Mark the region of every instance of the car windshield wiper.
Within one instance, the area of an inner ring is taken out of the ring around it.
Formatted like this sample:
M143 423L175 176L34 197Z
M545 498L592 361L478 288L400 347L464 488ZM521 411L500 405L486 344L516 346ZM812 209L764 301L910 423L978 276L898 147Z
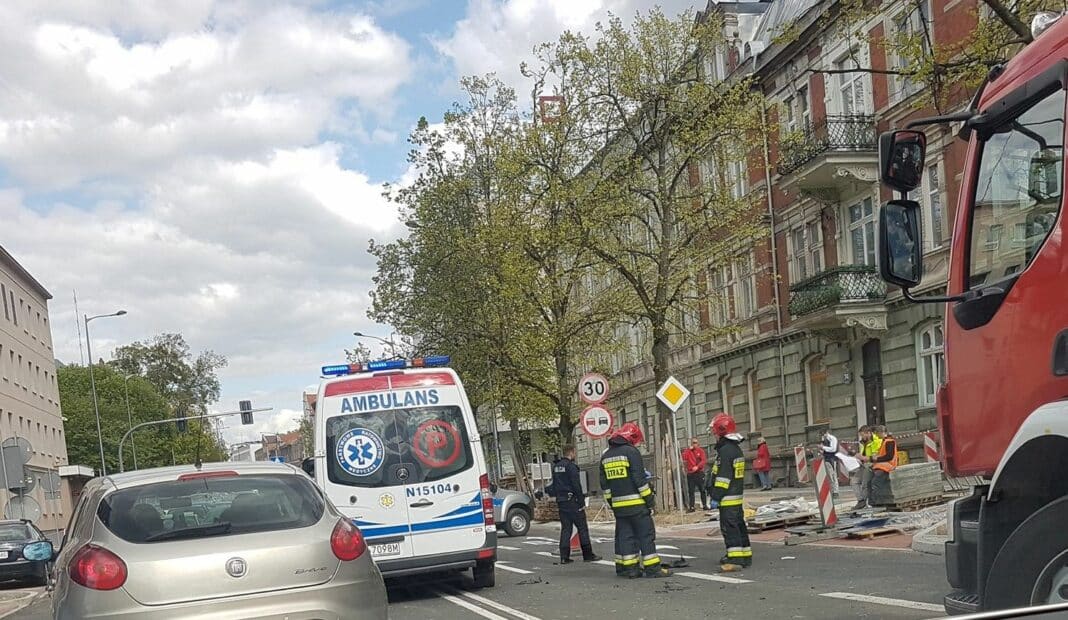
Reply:
M185 538L206 537L226 534L230 532L232 526L230 522L223 522L196 527L173 530L161 532L152 535L145 538L144 542L153 542Z

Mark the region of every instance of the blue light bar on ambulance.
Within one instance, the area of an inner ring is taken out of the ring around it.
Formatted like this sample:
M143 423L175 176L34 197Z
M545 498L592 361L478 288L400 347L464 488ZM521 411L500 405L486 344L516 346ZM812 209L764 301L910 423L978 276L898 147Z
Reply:
M423 358L388 360L381 360L364 363L342 364L323 366L320 374L325 377L343 376L363 372L369 372L389 370L397 370L409 368L419 368L448 366L450 362L450 356L445 355L429 356Z

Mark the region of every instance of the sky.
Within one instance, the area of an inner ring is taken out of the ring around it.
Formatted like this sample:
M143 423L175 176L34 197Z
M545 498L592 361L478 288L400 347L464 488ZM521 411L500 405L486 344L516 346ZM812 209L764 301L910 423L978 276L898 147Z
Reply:
M67 363L82 360L73 296L81 313L95 315L125 309L128 315L91 322L93 355L107 360L115 347L166 332L181 332L194 351L210 349L227 357L230 364L219 372L223 395L215 410L235 409L240 398L274 411L257 415L255 425L225 422L224 439L236 443L295 428L301 412L301 393L318 382L320 366L344 361L344 349L355 345L354 330L388 338L391 326L377 325L367 317L375 263L367 251L369 240L390 241L403 234L395 206L382 196L382 185L409 178L406 137L422 115L435 124L458 96L459 77L493 72L525 93L519 67L537 43L553 40L566 30L589 31L610 12L625 17L651 5L640 0L387 0L348 2L305 0L18 0L0 5L0 243L53 294L50 312L56 358ZM703 1L663 0L665 13L705 7ZM376 354L382 345L367 341Z

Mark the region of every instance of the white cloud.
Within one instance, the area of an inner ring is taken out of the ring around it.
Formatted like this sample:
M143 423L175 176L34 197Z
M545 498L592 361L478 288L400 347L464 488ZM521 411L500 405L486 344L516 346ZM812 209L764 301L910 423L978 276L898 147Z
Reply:
M452 59L458 76L477 75L492 72L517 90L521 99L528 95L521 89L525 84L520 72L520 62L532 60L534 47L540 44L556 40L565 29L591 34L596 23L607 19L609 12L628 20L639 10L647 11L651 3L636 0L469 0L465 18L458 22L450 37L434 41L438 51ZM674 15L688 9L703 9L706 3L689 0L665 0L658 3L667 15Z
M323 130L335 124L350 102L380 117L392 109L387 103L412 72L409 45L397 35L382 30L370 17L358 13L320 12L275 2L243 3L198 4L199 9L176 15L171 30L162 29L161 16L151 11L133 11L134 36L105 27L117 18L101 8L94 19L71 6L68 13L29 9L31 2L0 8L0 53L7 59L0 68L0 161L35 189L67 188L101 178L132 184L186 156L207 154L236 159L262 157L278 149L312 145ZM389 133L375 128L364 130L375 140L388 140ZM162 32L148 38L136 28Z
M366 316L374 262L366 251L369 238L391 238L398 230L396 209L381 196L380 183L343 162L364 144L395 142L396 135L378 123L388 118L396 91L412 74L409 45L365 15L348 9L319 10L315 2L256 0L170 2L58 0L46 3L2 3L0 12L0 162L0 242L55 294L50 309L56 356L67 361L81 359L71 290L78 292L80 310L92 314L126 308L127 316L93 322L93 355L106 358L115 346L164 332L181 332L194 350L212 349L230 358L222 372L222 409L245 397L275 409L248 428L229 421L228 439L242 438L247 431L279 432L293 428L301 408L301 391L322 364L340 361L354 331L379 332ZM351 128L359 144L343 144L323 136L343 136Z

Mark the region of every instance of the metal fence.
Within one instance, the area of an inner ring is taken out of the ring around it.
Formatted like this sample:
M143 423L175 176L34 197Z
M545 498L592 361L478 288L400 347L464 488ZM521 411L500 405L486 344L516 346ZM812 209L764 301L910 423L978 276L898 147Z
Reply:
M776 170L781 175L790 174L806 164L821 154L828 151L875 151L877 144L877 133L874 115L831 115L818 122L786 134L780 144L780 155Z

